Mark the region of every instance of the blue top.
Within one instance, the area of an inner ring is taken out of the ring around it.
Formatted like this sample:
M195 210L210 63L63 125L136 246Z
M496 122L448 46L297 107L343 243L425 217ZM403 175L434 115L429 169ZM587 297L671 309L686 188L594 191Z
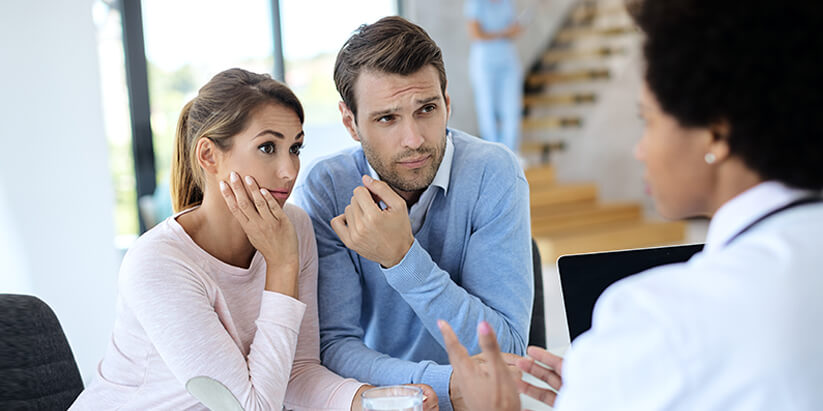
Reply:
M295 197L311 218L317 237L319 260L318 299L322 361L331 371L377 385L419 383L430 384L439 396L441 410L452 409L448 393L451 368L437 324L438 318L448 321L471 354L480 353L475 329L479 321L488 321L496 331L502 351L523 355L526 348L534 290L530 238L528 185L514 155L502 145L483 141L459 131L451 130L454 148L448 192L436 187L437 192L409 251L399 264L387 270L347 249L330 226L330 220L344 211L361 179L370 170L361 147L355 147L321 160L310 170L304 182L295 189Z
M515 10L511 0L467 0L464 4L464 16L469 20L477 21L484 32L501 32L516 22ZM511 43L508 39L501 39L474 41L474 43L486 44L491 43Z

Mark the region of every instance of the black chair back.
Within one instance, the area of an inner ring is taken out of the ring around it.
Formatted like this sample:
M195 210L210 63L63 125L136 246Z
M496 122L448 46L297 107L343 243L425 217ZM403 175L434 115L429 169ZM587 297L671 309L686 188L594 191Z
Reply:
M536 242L532 238L533 269L534 267L534 298L528 344L541 347L546 349L546 323L544 305L544 294L542 272L542 266L541 257Z
M83 383L70 347L56 316L49 306L37 297L25 295L0 294L0 410L67 410L83 389Z

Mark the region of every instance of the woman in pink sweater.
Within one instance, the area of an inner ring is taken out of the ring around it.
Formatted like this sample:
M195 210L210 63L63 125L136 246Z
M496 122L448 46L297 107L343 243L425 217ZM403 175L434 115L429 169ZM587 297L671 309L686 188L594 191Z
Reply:
M369 386L333 374L320 364L316 299L317 253L311 222L304 211L286 202L298 173L304 114L300 102L285 85L267 76L232 68L216 75L182 111L178 124L171 182L173 204L177 213L140 237L127 253L121 266L116 319L112 338L93 381L73 404L72 409L196 409L204 407L186 389L187 381L204 375L225 385L245 410L318 409L359 409L360 393ZM428 405L438 403L431 388L424 387Z

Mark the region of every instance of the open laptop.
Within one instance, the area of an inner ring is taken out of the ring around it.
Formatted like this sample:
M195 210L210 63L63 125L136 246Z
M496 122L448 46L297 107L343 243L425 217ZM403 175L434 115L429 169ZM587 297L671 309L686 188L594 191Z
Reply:
M703 249L703 244L637 249L581 254L565 255L558 258L557 265L571 342L591 327L593 309L596 301L605 289L618 280L660 265L684 262Z

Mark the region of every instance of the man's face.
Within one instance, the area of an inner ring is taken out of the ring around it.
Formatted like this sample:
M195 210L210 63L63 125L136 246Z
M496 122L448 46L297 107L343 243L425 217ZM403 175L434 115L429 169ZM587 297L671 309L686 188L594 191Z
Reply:
M369 163L384 181L405 197L421 191L430 185L443 158L446 141L446 124L450 113L449 97L441 92L439 76L435 68L430 65L408 76L371 71L364 71L360 73L354 86L354 93L358 108L357 119L342 101L340 107L344 124L354 139L360 142Z

